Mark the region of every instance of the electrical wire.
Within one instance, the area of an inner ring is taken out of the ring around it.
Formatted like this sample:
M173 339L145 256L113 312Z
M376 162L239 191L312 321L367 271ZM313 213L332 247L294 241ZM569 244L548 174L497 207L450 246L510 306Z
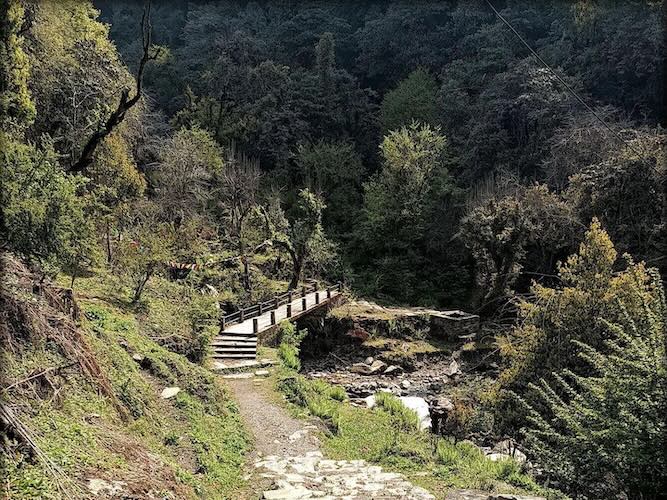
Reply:
M631 149L637 154L641 156L641 153L631 144L622 137L619 132L615 130L589 105L583 99L546 61L531 47L521 35L505 18L493 5L489 0L484 0L499 19L508 27L539 62L547 69L600 123L620 141Z

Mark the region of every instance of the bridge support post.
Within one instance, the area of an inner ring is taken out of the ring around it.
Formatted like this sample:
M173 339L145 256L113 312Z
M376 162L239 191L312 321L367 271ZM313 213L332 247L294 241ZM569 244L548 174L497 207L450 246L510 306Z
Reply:
M276 316L275 311L271 311L270 314L270 321L271 325L275 325L276 323Z
M292 316L292 304L290 303L288 304L287 305L287 316L288 318Z
M253 318L253 333L258 333L258 318Z
M307 306L306 300L305 296L303 299L302 297L302 310L305 311Z
M315 295L315 304L319 304L320 303L320 299L319 292L316 292Z

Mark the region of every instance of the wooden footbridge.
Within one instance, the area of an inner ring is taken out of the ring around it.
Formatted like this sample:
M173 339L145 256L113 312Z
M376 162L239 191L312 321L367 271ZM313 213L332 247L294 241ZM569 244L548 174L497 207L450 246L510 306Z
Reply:
M279 323L285 319L294 321L301 317L329 304L333 299L341 294L341 283L321 289L317 284L308 285L296 290L292 290L276 296L272 299L249 306L233 313L222 316L220 320L220 334L212 340L212 356L214 360L247 359L256 359L258 337L265 335L276 328Z

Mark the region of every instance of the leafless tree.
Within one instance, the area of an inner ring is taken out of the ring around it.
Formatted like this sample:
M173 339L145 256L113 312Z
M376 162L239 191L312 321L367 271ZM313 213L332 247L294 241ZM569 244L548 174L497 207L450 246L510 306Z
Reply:
M236 245L244 266L244 287L250 291L249 261L250 257L244 231L245 224L249 216L257 206L257 194L259 190L261 175L258 160L250 158L242 154L238 154L234 146L231 147L226 159L216 192L218 207L229 228L229 234Z

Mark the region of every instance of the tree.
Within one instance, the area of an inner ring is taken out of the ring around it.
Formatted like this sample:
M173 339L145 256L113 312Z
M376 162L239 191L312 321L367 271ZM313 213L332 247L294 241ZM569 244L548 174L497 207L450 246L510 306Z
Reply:
M505 365L499 380L499 387L523 394L529 384L565 369L581 375L590 375L590 369L581 362L579 343L584 343L594 349L604 349L610 333L605 323L624 324L629 320L640 330L647 331L649 318L661 311L661 292L643 263L633 263L630 259L626 268L619 272L615 272L617 253L608 235L597 220L593 220L577 253L571 256L559 268L558 274L562 285L554 288L534 283L531 289L532 299L520 301L520 321L510 334L501 336L498 340Z
M65 267L72 269L92 257L93 236L90 199L85 193L86 179L67 176L60 167L51 144L47 142L39 148L16 141L0 133L0 164L2 168L2 195L0 199L0 209L3 221L3 238L12 250L29 260L41 264L46 271L56 271Z
M141 197L146 189L146 181L143 175L138 172L126 140L120 133L116 132L107 137L96 153L95 160L88 170L87 175L90 179L89 188L96 203L96 215L102 219L99 225L103 227L106 251L107 263L111 264L112 258L111 232L115 213L120 205Z
M274 244L287 251L292 261L292 276L288 289L293 289L297 287L301 279L303 271L307 264L320 262L330 257L330 245L326 239L321 222L322 212L325 207L324 203L308 189L301 189L298 195L298 200L288 219L278 204L274 201L265 213L268 230Z
M206 212L210 207L212 185L214 176L220 174L223 168L222 150L212 138L209 133L197 127L189 129L185 128L180 130L167 140L161 151L161 160L154 171L153 177L157 194L157 201L162 208L164 215L174 221L190 218L206 216Z
M224 167L218 173L214 181L215 185L214 198L217 209L226 224L224 226L233 240L244 267L244 286L247 292L251 290L250 275L250 257L247 244L246 223L251 215L258 207L257 200L261 176L258 162L243 155L237 155L233 149L225 161Z
M379 291L406 300L411 297L419 283L423 282L415 271L425 267L432 225L439 215L438 211L453 190L447 167L451 163L446 138L440 134L440 129L414 122L398 131L391 131L384 139L380 147L383 163L382 169L365 185L363 220L359 233L366 254L372 256L370 265L376 269Z
M573 210L558 196L552 193L543 185L528 187L513 185L503 186L502 182L495 188L499 190L482 200L462 219L458 235L470 251L476 262L478 288L483 295L479 311L489 314L498 309L503 299L508 299L512 294L511 288L519 276L530 247L539 253L538 261L553 267L553 258L563 250L569 249L579 224Z
M19 0L1 0L0 5L0 131L5 132L15 130L21 130L32 123L35 116L35 107L28 87L29 69L29 61L22 48L23 38L20 34L23 24L24 10Z
M639 296L637 305L644 310L641 322L634 320L629 312L623 311L615 321L601 320L600 325L605 338L603 345L594 347L584 341L573 340L572 348L587 366L590 375L583 376L566 369L551 384L542 379L530 387L536 394L537 405L528 405L523 397L518 399L529 409L527 440L529 448L549 476L564 485L573 496L584 495L589 498L612 498L622 493L629 498L657 498L663 493L667 475L667 465L664 448L667 437L667 368L665 322L667 307L659 273L650 269L647 274L656 297Z
M565 195L583 220L596 216L604 224L621 251L630 253L638 258L658 261L664 269L666 262L660 262L667 248L667 227L665 223L667 204L665 147L667 136L653 131L626 131L627 136L637 136L592 164L583 167L571 179Z
M148 62L157 58L159 54L159 49L152 52L151 37L152 28L150 18L151 1L147 0L140 23L142 36L142 53L135 80L134 96L130 97L130 90L126 88L122 90L119 103L105 121L103 126L97 128L85 143L79 156L69 169L70 172L83 172L93 161L95 152L105 138L111 134L123 121L126 115L140 100L142 96L143 75Z
M174 226L159 220L159 208L147 201L135 204L132 211L133 222L126 233L118 248L116 262L116 266L120 273L128 278L132 288L132 302L135 303L139 301L151 277L168 262L173 258L176 241Z
M296 162L299 174L309 189L323 198L326 204L323 214L323 222L328 233L337 237L348 236L353 229L354 223L358 216L362 198L362 190L361 181L365 172L364 166L353 145L348 141L320 141L316 143L300 146L297 153Z
M383 99L380 108L380 121L383 132L396 130L403 126L408 125L414 120L435 126L438 120L437 101L438 86L434 77L427 71L421 68L414 71L405 79L400 82L397 87L386 94Z

